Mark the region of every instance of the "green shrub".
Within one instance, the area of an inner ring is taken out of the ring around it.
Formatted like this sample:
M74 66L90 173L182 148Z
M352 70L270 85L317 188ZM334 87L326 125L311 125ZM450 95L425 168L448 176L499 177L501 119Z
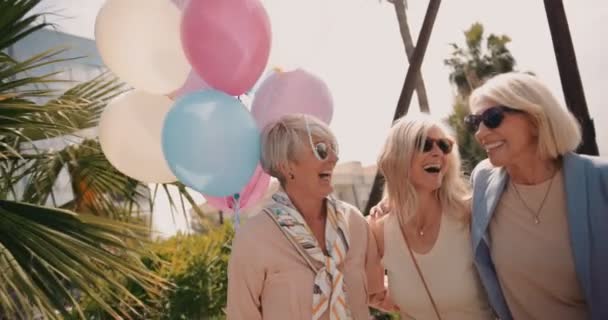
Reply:
M224 309L227 301L227 268L230 252L230 247L234 232L231 224L225 224L205 234L199 235L187 235L179 234L171 238L154 244L149 248L158 258L147 258L143 261L147 267L155 273L172 283L172 287L163 289L160 299L153 299L148 296L145 291L136 284L129 281L125 284L129 289L130 293L145 303L147 307L135 305L121 305L117 307L128 311L132 319L153 319L158 320L173 319L225 319ZM98 320L113 319L91 300L85 298L82 302L82 307L88 320ZM116 305L117 297L108 297L104 299L108 304Z

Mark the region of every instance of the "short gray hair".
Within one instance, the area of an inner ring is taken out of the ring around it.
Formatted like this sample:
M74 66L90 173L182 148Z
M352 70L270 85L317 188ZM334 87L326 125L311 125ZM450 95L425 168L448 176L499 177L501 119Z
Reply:
M261 163L263 170L280 181L283 186L286 180L282 173L281 168L285 166L290 162L296 162L298 154L302 149L302 147L308 147L310 143L307 130L307 122L312 136L322 139L332 144L337 147L337 142L335 137L329 128L324 122L313 116L301 114L290 114L282 117L266 126L262 132L262 146Z
M487 101L494 102L515 109L523 111L530 115L538 131L538 153L541 158L555 158L575 150L581 142L582 138L581 129L579 123L570 111L558 101L548 88L536 77L525 73L511 72L493 77L483 85L473 91L470 97L470 111L475 112L479 105Z

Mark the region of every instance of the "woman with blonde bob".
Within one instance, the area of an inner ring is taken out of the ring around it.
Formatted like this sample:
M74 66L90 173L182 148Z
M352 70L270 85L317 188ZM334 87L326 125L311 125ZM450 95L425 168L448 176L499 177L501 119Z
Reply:
M450 131L440 122L428 116L423 115L415 117L408 116L398 120L391 129L378 161L379 169L386 178L385 190L388 197L382 202L391 209L385 216L368 220L378 245L378 253L387 272L389 292L394 303L400 308L402 319L492 319L493 315L473 264L470 236L470 190L461 173L459 155Z
M335 137L323 122L311 116L299 115L288 115L267 126L262 132L262 165L265 171L280 181L281 188L261 212L249 219L238 231L234 240L228 270L228 301L227 310L228 320L252 320L261 319L272 320L296 319L369 320L368 295L374 295L380 307L385 299L383 277L368 262L376 260L368 255L376 245L365 220L357 209L330 196L333 190L331 182L333 171L338 160L338 150Z
M478 165L472 175L473 188L472 241L476 265L493 308L501 319L608 319L608 160L579 155L573 153L581 141L581 131L575 118L535 76L518 73L508 73L494 77L473 92L470 98L471 114L465 119L476 139L485 149L489 158Z

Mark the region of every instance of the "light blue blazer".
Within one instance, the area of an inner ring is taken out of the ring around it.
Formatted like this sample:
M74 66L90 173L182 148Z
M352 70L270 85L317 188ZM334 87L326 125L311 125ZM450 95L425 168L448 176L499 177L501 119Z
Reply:
M565 185L570 240L575 262L575 269L585 297L591 319L595 320L608 319L608 160L596 157L592 157L569 153L563 157L563 170ZM491 305L500 319L512 319L511 315L500 286L491 256L488 235L488 226L509 177L504 169L493 167L488 160L483 160L474 170L471 177L473 185L473 199L471 236L475 262L477 269Z

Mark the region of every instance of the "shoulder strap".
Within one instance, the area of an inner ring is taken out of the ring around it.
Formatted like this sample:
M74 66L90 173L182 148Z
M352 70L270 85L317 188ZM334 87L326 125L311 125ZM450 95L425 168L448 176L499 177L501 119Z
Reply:
M305 260L309 267L316 273L320 270L319 266L314 263L311 258L294 238L283 229L276 217L268 208L263 210L275 223L279 229L296 250Z
M408 249L411 258L419 276L424 286L426 292L430 300L438 320L442 320L437 306L428 286L426 281L415 257L406 236L405 231L403 228L402 224L400 222L400 227L402 235Z

